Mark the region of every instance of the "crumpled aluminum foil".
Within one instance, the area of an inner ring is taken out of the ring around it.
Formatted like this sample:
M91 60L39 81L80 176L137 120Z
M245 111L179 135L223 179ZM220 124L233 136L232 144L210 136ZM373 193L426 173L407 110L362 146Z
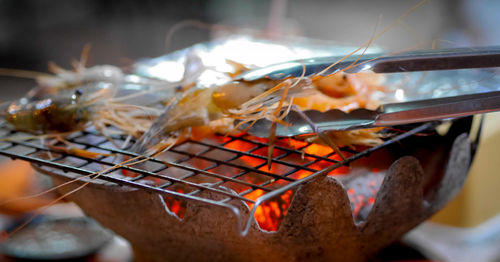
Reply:
M260 67L292 60L326 56L340 56L348 54L358 47L352 46L340 46L327 43L304 39L299 39L295 41L274 41L259 39L243 35L237 35L199 44L156 58L139 60L135 65L135 73L139 75L161 79L173 82L180 81L185 77L195 79L199 88L207 87L228 82L230 80L226 73L233 69L228 60L242 64L251 68ZM444 97L481 92L495 91L499 89L500 78L494 70L465 69L463 70L450 70L427 72L419 72L386 74L386 82L389 92L385 93L375 93L375 99L381 103L409 101L414 100ZM375 47L367 49L366 54L380 53L382 49Z

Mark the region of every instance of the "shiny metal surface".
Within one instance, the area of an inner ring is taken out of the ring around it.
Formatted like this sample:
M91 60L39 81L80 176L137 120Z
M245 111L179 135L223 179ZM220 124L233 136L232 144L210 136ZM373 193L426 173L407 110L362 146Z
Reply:
M353 55L345 59L342 57L322 57L291 61L277 64L262 68L245 72L236 78L248 81L253 81L261 78L282 79L289 77L300 77L305 69L305 77L314 74L329 75L344 69L348 73L354 73L366 70L370 70L377 73L411 72L420 71L446 70L476 68L500 67L500 46L490 46L492 47L461 48L426 50L412 51L395 55L387 54L373 54L360 56L358 55Z
M443 98L420 100L409 102L388 104L380 106L377 110L357 109L347 113L336 109L323 112L313 110L302 112L292 111L284 120L292 125L289 126L277 125L276 135L288 137L304 134L314 133L318 131L349 130L363 128L390 126L409 124L428 121L459 117L496 111L500 111L500 91L491 92ZM269 136L270 121L266 120L260 120L248 129L249 134L257 136L265 137Z

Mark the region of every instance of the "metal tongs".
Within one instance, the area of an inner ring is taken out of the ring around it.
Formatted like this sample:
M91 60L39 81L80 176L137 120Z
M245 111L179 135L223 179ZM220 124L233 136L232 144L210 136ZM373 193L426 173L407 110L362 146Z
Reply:
M481 93L451 97L382 105L377 110L358 109L348 113L338 110L332 110L325 112L311 110L303 112L297 111L291 111L285 119L289 126L277 125L276 135L288 137L312 133L337 130L348 130L364 128L401 125L434 120L439 120L496 111L500 111L500 90L495 92ZM372 55L363 58L356 62L356 66L350 68L344 72L353 73L368 70L378 73L387 73L421 71L445 70L475 68L500 67L500 46L493 47L465 48L414 51L400 54L394 56ZM247 72L237 77L238 80L251 81L263 78L279 79L301 76L305 67L305 76L318 73L325 75L332 74L352 65L353 61L343 61L328 69L328 67L339 58L323 57L283 63ZM251 135L265 137L269 135L270 124L269 120L259 120L247 130Z

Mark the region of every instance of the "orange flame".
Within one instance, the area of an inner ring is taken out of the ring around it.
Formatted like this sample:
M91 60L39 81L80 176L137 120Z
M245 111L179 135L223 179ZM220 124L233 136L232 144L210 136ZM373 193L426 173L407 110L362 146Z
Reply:
M256 208L254 217L261 228L268 231L276 231L285 216L290 205L293 194L293 190L288 190L282 195L271 200L265 202ZM320 156L325 156L332 154L333 150L329 147L312 143L303 150L305 154ZM307 143L292 139L282 139L280 145L292 148L300 148L308 144ZM285 174L283 165L273 163L270 170L267 166L260 167L259 170L275 174ZM265 160L251 157L244 157L239 158L249 166L255 167L262 164ZM333 163L323 160L310 165L310 169L321 170L331 165ZM314 173L306 170L299 170L290 176L296 179L302 179ZM255 200L264 195L264 191L260 190L255 190L244 196L250 199ZM330 175L337 174L347 174L349 170L348 167L341 167L331 172ZM302 162L308 162L315 159L304 154ZM327 158L340 161L340 156L333 154ZM254 151L252 153L261 155L263 152L267 152L267 148L262 148L262 152ZM272 183L277 186L284 183L286 183L282 181ZM275 151L273 157L281 154ZM253 208L253 204L249 204L249 208ZM259 139L263 142L267 140Z
M258 206L256 209L254 217L261 229L269 231L276 231L281 223L287 212L291 202L291 198L293 194L293 190L288 190L283 194L271 200L265 202ZM256 200L264 194L264 191L258 189L244 196L252 200ZM249 207L253 209L253 204L249 202Z
M279 196L261 203L256 209L254 217L261 229L268 231L277 231L287 212L294 194L294 190L289 190ZM339 155L333 154L333 150L330 147L316 144L308 144L302 141L287 138L276 141L276 145L287 148L298 149L303 151L302 157L296 153L293 154L293 161L301 165L317 160L313 156L319 156L338 161L342 160ZM278 163L272 163L271 168L269 170L265 158L246 155L237 158L238 164L246 166L277 175L282 175L287 174L294 168ZM354 217L365 207L373 205L374 201L375 189L369 195L358 193L353 189L349 189L348 194L352 207ZM236 140L228 143L224 146L227 148L245 152L251 152L251 154L266 157L267 155L267 147L256 149L257 145L241 140ZM184 217L186 206L185 202L175 198L164 196L167 207L180 218ZM261 174L250 172L238 178L250 183L258 185L272 181L271 177ZM320 160L308 165L310 169L319 171L332 165L332 161ZM298 170L287 176L294 179L302 179L314 173L308 170ZM350 168L346 166L342 166L330 172L328 175L335 176L349 174ZM254 201L265 194L267 192L257 189L243 196ZM281 187L290 182L284 180L276 180L264 186L271 189ZM230 169L221 169L212 171L225 176L233 176ZM173 186L166 189L182 193L187 193L189 189L184 190L181 186ZM253 141L267 143L267 139L247 137ZM276 157L284 153L283 150L275 149L272 156ZM250 189L248 186L245 190L235 188L233 189L240 192ZM353 155L352 153L344 152L345 156L349 157ZM249 208L253 209L254 203L247 203ZM196 163L194 160L191 164L196 167ZM377 188L374 183L370 188ZM243 187L240 184L235 186ZM373 172L379 171L374 169ZM228 186L232 188L228 182Z

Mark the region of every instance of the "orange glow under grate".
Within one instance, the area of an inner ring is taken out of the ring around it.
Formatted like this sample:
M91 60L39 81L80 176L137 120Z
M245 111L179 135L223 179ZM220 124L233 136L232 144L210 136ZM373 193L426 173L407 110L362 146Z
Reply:
M283 194L263 203L257 207L254 217L261 228L268 231L276 231L286 214L293 198L294 190L288 190ZM329 147L317 144L308 144L304 142L292 139L283 139L276 142L278 146L294 149L300 148L304 154L293 159L299 164L311 162L314 158L306 155L322 156L332 160L341 161L340 155L333 154L333 150ZM362 209L369 207L374 204L374 197L381 182L373 180L372 190L367 194L365 189L361 194L357 194L354 188L349 189L348 194L353 212L353 216L357 216ZM267 161L261 158L245 155L238 157L239 164L278 175L282 175L288 172L290 168L285 165L273 162L270 169L268 168ZM235 140L223 145L227 148L239 151L247 152L251 151L253 155L267 157L268 152L268 148L264 147L254 150L254 144L240 140ZM180 218L183 218L185 213L185 203L172 197L165 196L164 199L168 208ZM268 178L258 174L249 173L241 177L241 180L258 185L268 181ZM308 165L309 168L318 171L322 170L332 165L332 162L321 160ZM256 189L248 193L243 195L246 199L255 200L267 193L264 190ZM330 172L328 175L333 176L341 176L350 174L350 168L346 166L342 166ZM302 179L312 174L312 171L304 170L298 170L289 176L295 179ZM289 182L282 180L277 180L266 185L266 188L272 189L281 187ZM189 193L189 189L182 185L175 185L167 189L182 193ZM233 170L208 169L228 177L235 175ZM273 158L277 157L283 153L280 149L273 150ZM207 168L203 164L192 161L195 167L200 169ZM263 143L267 143L266 139L251 137L249 138ZM349 152L343 152L347 158L354 154ZM247 202L248 207L253 209L253 203ZM243 190L234 187L232 189L238 192Z

